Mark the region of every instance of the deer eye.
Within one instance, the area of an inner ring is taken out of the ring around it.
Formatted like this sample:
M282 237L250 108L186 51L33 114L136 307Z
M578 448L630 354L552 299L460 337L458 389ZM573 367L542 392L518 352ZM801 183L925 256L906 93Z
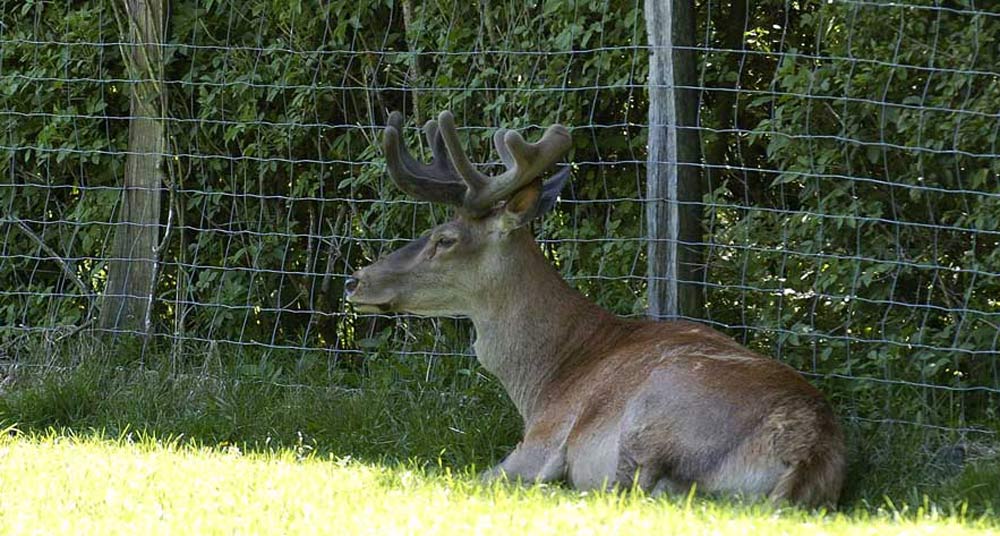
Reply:
M447 249L453 247L457 243L457 239L453 237L447 236L441 236L436 242L437 247Z

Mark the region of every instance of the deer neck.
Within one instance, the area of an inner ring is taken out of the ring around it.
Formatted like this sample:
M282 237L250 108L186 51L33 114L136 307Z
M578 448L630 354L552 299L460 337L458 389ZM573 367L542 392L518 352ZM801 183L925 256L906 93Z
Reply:
M621 320L599 307L567 284L541 253L531 234L525 230L518 230L518 235L511 238L504 253L511 269L492 279L482 292L483 302L470 316L476 329L475 351L480 363L500 380L525 422L529 423L543 401L546 387L563 370L575 362L584 361L593 353L594 341L613 336Z

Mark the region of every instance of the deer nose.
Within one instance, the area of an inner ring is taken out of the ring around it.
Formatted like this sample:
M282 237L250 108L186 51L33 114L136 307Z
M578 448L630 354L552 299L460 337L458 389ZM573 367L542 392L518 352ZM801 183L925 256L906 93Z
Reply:
M349 276L346 280L344 285L345 293L349 296L355 292L360 282L359 279L353 276Z

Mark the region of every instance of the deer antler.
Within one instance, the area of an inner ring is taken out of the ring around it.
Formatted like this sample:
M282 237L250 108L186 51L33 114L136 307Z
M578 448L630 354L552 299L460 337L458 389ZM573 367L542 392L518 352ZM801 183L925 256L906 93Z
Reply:
M559 160L571 146L569 131L560 124L551 125L537 143L529 143L516 131L500 129L494 134L494 144L507 170L499 175L490 177L477 171L461 147L451 111L443 111L437 121L429 120L423 128L433 155L431 164L423 165L413 158L402 143L402 115L396 111L391 114L384 132L383 147L390 176L403 191L419 199L455 205L473 217L480 217L488 213L496 203L506 199L536 179L540 174Z

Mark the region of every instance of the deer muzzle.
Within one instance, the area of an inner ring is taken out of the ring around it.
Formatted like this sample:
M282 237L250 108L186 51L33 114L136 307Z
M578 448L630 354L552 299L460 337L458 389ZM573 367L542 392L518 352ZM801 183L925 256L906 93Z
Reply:
M347 278L344 284L345 300L353 305L358 312L372 313L380 313L389 312L392 308L391 303L391 299L382 292L377 291L366 277L365 270L363 269L357 271L351 276Z

